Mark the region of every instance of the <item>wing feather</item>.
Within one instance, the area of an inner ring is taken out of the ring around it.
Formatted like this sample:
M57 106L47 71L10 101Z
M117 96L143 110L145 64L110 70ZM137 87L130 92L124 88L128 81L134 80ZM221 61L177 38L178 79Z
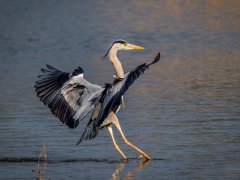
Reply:
M37 76L40 80L36 81L35 88L37 95L43 103L49 107L54 115L59 118L62 122L67 124L70 128L74 128L78 126L80 120L84 118L94 107L95 100L93 103L92 98L96 98L100 95L103 88L99 86L92 84L83 78L83 74L84 72L80 66L71 73L63 72L51 66L47 65L47 69L40 69L45 74Z
M119 105L123 95L127 90L141 74L143 74L145 70L149 68L149 66L159 61L160 57L160 53L159 53L152 62L148 64L145 63L137 67L133 70L126 74L124 78L120 80L115 80L113 84L106 84L105 88L92 84L83 78L83 71L81 67L76 68L72 74L60 71L48 65L47 64L47 69L40 69L45 74L37 76L40 78L35 85L35 89L42 102L50 108L52 113L62 121L62 122L67 124L70 128L74 128L78 126L80 120L82 120L87 114L93 110L91 117L78 143L77 144L84 140L88 140L96 137L103 122L110 112L115 112Z
M157 54L157 55L151 63L147 64L145 63L137 67L133 70L128 73L127 73L123 79L113 83L114 84L110 87L108 87L103 103L103 105L96 119L96 126L101 126L101 125L104 120L108 115L110 112L115 110L119 104L123 95L134 82L141 75L145 72L145 70L149 69L150 65L151 65L159 61L160 57L160 53Z

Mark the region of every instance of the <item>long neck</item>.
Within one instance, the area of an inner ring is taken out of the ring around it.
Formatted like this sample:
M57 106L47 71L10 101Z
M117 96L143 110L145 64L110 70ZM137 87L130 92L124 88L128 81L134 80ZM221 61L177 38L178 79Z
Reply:
M113 48L109 51L109 58L112 63L114 67L116 72L116 76L119 78L124 78L124 73L121 62L119 60L117 56L117 50Z

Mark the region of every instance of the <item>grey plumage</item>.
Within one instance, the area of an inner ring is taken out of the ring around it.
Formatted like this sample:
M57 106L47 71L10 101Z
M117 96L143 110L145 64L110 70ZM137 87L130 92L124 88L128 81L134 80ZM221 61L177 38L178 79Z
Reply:
M104 126L100 126L111 111L116 112L121 102L121 99L123 95L127 90L140 75L144 73L145 70L149 68L150 65L156 62L161 58L159 53L155 58L153 62L149 64L143 64L126 74L124 78L115 80L112 84L106 84L104 88L97 85L92 84L83 78L83 70L80 68L76 69L73 73L69 73L63 72L52 67L47 64L47 69L42 69L42 71L45 75L39 76L40 80L36 82L35 89L41 101L51 109L52 113L71 128L76 128L81 120L85 117L92 111L91 117L78 143L84 140L93 139L98 133L99 129Z
M93 109L97 99L103 90L103 88L99 86L90 83L83 78L83 72L81 68L76 69L72 74L60 71L48 65L47 64L47 69L42 69L42 72L46 75L37 76L41 79L36 82L35 89L42 102L49 107L54 115L59 118L62 122L67 124L71 128L75 128L78 126L79 120L81 120Z
M97 85L92 84L83 78L83 70L80 68L76 69L72 74L60 71L48 65L47 64L47 69L42 69L42 71L45 75L39 76L40 80L36 82L35 89L41 101L51 109L52 113L71 128L76 128L78 125L80 120L84 119L90 112L92 112L91 117L80 139L77 144L85 140L91 139L97 136L99 129L107 125L107 124L103 122L110 112L116 112L121 102L121 99L123 95L127 90L140 75L144 73L145 70L149 68L150 65L157 62L160 58L160 52L155 58L153 62L149 64L143 64L126 74L124 78L115 80L112 84L106 84L104 88ZM100 125L104 124L104 126Z

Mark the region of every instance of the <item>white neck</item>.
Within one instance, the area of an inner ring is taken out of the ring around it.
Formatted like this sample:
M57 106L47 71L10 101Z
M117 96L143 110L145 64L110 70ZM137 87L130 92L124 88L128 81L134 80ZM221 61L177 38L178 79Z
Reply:
M109 52L109 58L112 63L114 67L116 72L116 76L119 78L124 78L124 73L121 62L119 60L117 56L117 50L115 48L111 48Z

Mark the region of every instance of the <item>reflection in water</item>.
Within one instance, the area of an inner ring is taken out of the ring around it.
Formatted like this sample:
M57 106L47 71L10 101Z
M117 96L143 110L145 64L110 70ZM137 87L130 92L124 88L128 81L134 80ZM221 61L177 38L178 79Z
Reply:
M112 179L114 180L118 180L119 179L119 175L123 168L125 167L126 163L122 162L120 162L114 170L114 172L112 174Z
M120 179L120 175L124 177L122 178L127 180L130 179L134 179L135 174L139 173L141 171L148 166L151 160L146 159L143 161L142 162L139 158L137 161L136 167L133 168L129 170L123 175L120 174L128 163L126 162L120 162L117 166L112 174L112 179L114 180L118 180Z

